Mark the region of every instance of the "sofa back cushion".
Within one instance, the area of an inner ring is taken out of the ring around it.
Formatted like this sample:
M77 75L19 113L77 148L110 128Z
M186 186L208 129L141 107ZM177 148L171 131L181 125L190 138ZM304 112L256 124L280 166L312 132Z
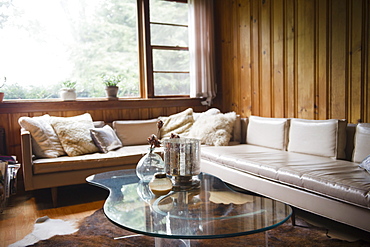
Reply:
M315 155L327 157L336 157L337 149L337 142L338 120L333 119L327 120L317 120L295 119L291 119L290 125L288 151Z
M158 119L152 119L148 120L121 120L112 122L113 128L116 132L117 135L121 141L123 146L136 145L148 144L147 139L149 137L153 134L157 135L157 123Z
M356 128L353 157L353 162L361 163L369 154L370 156L370 123L359 123Z
M287 133L289 122L288 124L288 119L282 118L270 118L254 116L250 116L248 119L248 122L246 138L246 143L261 146L282 150L286 150L287 138Z

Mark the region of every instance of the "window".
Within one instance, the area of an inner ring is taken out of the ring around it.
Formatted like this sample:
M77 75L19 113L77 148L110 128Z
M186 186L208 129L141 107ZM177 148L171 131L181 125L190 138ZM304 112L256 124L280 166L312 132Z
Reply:
M0 85L6 81L2 89L5 93L5 99L38 99L59 98L59 89L63 87L62 82L67 81L76 81L77 97L84 97L88 98L105 97L105 92L102 80L102 75L123 75L123 80L120 84L119 97L148 97L182 95L189 95L189 65L187 23L188 14L187 5L184 1L156 0L32 0L0 0ZM140 33L147 29L141 26L140 18L149 24L149 32L151 39L147 42L140 42ZM151 9L141 17L137 8L143 1ZM146 56L139 56L140 49L146 49L151 52ZM151 88L151 93L145 93L139 86ZM152 76L143 76L143 69L147 71Z
M153 63L153 74L154 96L173 95L190 95L189 63L188 32L188 8L187 4L160 0L150 0L150 27L151 47Z

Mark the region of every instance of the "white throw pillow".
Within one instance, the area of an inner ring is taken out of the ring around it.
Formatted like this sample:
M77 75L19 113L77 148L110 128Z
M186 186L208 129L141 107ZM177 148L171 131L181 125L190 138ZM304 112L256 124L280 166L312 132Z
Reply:
M187 135L194 122L193 115L193 109L191 108L186 109L186 110L176 114L171 115L167 117L160 117L158 118L164 122L163 126L161 129L160 134L160 138L168 138L172 135L170 134L172 133L185 136Z
M261 146L282 150L286 150L286 146L288 119L282 118L272 118L253 116L248 117L248 123L246 141L247 144L251 144Z
M218 146L224 146L228 145L230 140L233 129L234 124L236 120L236 112L228 112L230 113L212 115L205 117L199 118L192 126L188 135L190 137L196 138L200 140L202 144Z
M333 119L327 120L317 120L295 119L290 119L290 125L289 138L288 151L315 155L327 157L336 157L337 142L337 138L338 120Z
M355 162L360 163L369 153L370 155L370 123L359 123L356 127L355 140L354 145L353 158L353 162Z
M58 136L61 143L66 153L70 156L76 156L84 154L97 152L99 151L97 147L94 143L91 137L90 133L90 129L95 128L90 114L86 113L78 116L70 117L51 117L50 122Z
M117 135L122 142L123 146L136 145L148 144L147 138L153 134L157 135L158 130L157 125L158 119L151 119L149 120L121 120L113 122L113 127Z
M57 135L54 130L50 124L50 116L46 114L42 116L36 117L20 117L18 121L21 127L26 130L29 131L32 137L32 147L34 155L38 157L45 158L55 158L59 156L66 155L66 154L61 144Z

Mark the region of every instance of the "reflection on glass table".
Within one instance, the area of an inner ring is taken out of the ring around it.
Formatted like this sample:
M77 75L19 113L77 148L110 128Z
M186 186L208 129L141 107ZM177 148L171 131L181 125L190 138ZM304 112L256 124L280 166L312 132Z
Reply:
M156 238L156 245L161 245L169 239L205 239L231 237L263 232L278 226L288 220L292 213L291 207L283 203L270 199L254 195L241 193L233 191L218 178L209 174L202 173L199 175L200 187L189 191L172 191L165 196L157 197L150 191L148 184L140 181L134 170L120 170L93 175L87 178L88 182L109 190L110 194L104 205L105 216L119 226L136 233L152 236ZM180 245L190 245L191 241L180 241Z

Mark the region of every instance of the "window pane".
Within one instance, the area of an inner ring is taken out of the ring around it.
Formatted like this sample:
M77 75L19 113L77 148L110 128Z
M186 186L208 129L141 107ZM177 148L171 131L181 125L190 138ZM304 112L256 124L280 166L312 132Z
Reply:
M87 0L11 0L0 3L0 13L7 17L0 19L0 80L6 76L7 80L4 90L6 99L29 98L59 98L58 91L62 87L61 82L68 80L76 81L78 97L106 97L101 77L103 73L114 75L123 74L125 80L119 84L120 88L119 96L139 96L139 88L136 10L136 0Z
M180 50L160 50L157 49L153 50L153 67L154 71L182 71L189 72L190 68L189 67L189 53L188 51Z
M189 95L190 93L190 78L188 73L154 73L154 80L155 94L156 96L173 95Z
M188 28L186 27L178 26L174 26L155 24L151 24L151 43L152 45L156 45L173 46L188 47Z
M169 23L175 24L186 25L188 24L188 5L185 3L172 2L161 0L150 0L150 22Z

